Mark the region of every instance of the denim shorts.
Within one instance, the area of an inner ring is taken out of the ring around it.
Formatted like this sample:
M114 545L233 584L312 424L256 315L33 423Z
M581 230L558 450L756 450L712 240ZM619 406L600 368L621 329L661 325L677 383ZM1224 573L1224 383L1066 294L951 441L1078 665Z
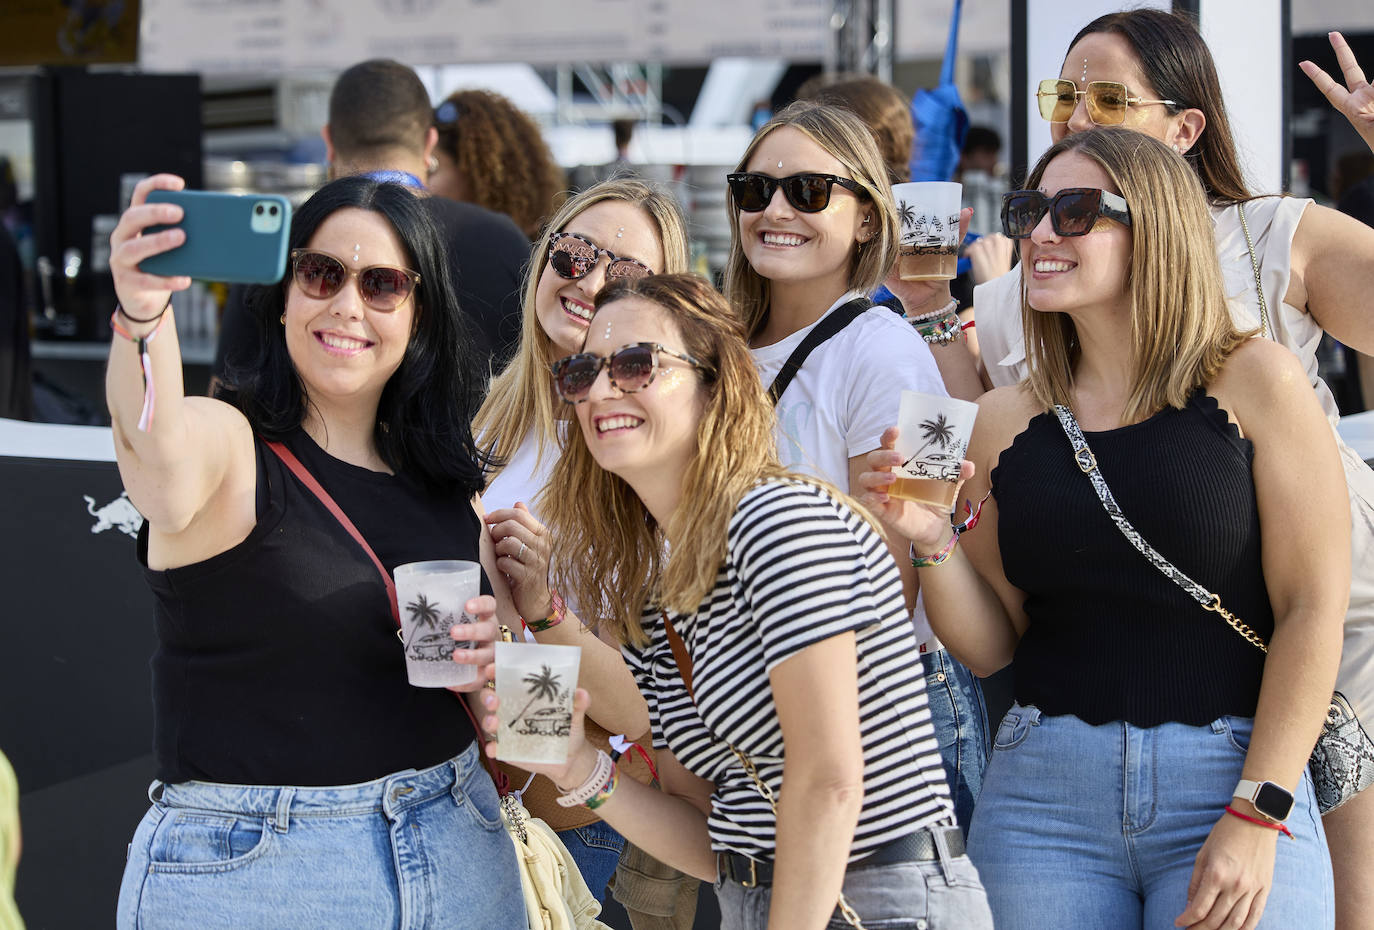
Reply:
M1110 927L1116 930L1170 927L1184 908L1196 856L1229 802L1242 770L1254 721L1248 718L1222 717L1202 727L1171 723L1145 729L1119 721L1093 727L1073 715L1045 716L1036 708L1013 705L998 729L970 835L969 852L985 884L998 930L1043 930L1047 927ZM1278 838L1274 877L1259 928L1318 930L1334 926L1332 871L1311 782L1304 771L1287 824L1295 839Z
M402 930L526 926L526 916L513 845L501 821L497 793L474 744L454 759L423 771L407 770L359 785L320 787L245 786L197 782L151 785L152 805L134 834L119 896L117 925L120 930L179 928L202 930L297 930L304 927L398 928Z
M624 837L602 821L598 820L584 826L572 828L558 832L558 836L575 862L592 895L603 904L608 883L615 872L626 842Z
M867 930L993 930L992 918L978 872L967 855L950 856L942 840L937 840L939 860L902 862L866 867L861 861L845 871L843 894ZM768 886L748 888L734 880L720 879L714 884L721 915L720 930L767 930L772 888ZM850 927L837 908L826 927L836 930Z

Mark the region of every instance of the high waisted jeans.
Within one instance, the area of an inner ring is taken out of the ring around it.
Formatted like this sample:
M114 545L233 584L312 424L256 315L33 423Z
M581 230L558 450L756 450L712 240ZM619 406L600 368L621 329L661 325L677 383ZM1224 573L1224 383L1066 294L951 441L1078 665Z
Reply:
M1145 729L1121 722L1092 726L1073 716L1044 716L1037 708L1014 705L999 727L971 829L969 853L984 882L998 930L1044 930L1048 927L1108 927L1118 930L1169 928L1184 908L1197 853L1221 816L1241 775L1253 723L1249 718L1223 717L1201 728L1172 723ZM1273 882L1259 927L1280 930L1318 930L1334 926L1332 871L1309 777L1304 772L1287 825L1296 840L1278 836Z
M525 927L526 917L513 845L501 821L496 791L473 746L451 761L422 771L407 770L365 784L327 787L244 786L193 782L174 784L153 783L149 794L154 803L135 832L119 897L117 925L120 930L175 928L202 930L298 930L305 927L346 927L370 930L424 930Z

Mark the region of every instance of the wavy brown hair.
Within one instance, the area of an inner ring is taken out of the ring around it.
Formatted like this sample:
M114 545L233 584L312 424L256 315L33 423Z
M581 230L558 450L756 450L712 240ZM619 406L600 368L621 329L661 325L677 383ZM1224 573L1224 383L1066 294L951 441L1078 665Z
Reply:
M439 147L452 159L464 182L467 201L509 215L531 239L537 237L544 222L563 200L567 181L534 120L503 96L486 90L461 90L450 95L435 111Z
M595 301L597 311L617 301L635 297L658 305L681 333L681 349L704 364L696 373L706 397L696 434L698 452L686 468L680 505L666 526L659 526L628 483L597 465L580 430L572 430L539 505L562 551L577 553L575 558L554 560L555 585L572 594L585 616L594 617L620 642L642 646L648 641L640 619L646 605L666 607L680 613L694 613L713 587L726 553L728 525L744 495L761 480L786 478L819 486L867 519L862 507L828 484L788 472L777 460L774 413L749 352L743 319L709 283L694 274L676 274L615 281L600 292Z
M876 290L896 262L900 229L887 171L868 127L848 108L810 101L797 101L785 108L756 132L735 170L744 172L756 149L769 134L787 125L800 131L841 163L848 175L863 187L876 221L871 239L854 247L848 288L868 294ZM766 319L769 302L768 281L753 269L743 251L738 210L731 196L728 202L731 244L724 276L724 294L744 314L749 335L757 334Z
M491 454L490 461L498 470L530 435L537 444L537 459L541 459L550 444L558 445L556 421L564 416L550 378L549 365L561 355L541 326L534 306L538 284L548 262L548 235L562 230L587 208L604 201L621 201L640 207L652 219L664 256L663 272L676 273L688 270L689 250L686 223L678 203L671 195L638 179L620 178L599 183L566 201L538 237L527 266L519 346L512 360L494 381L474 420L474 433Z
M888 180L891 185L910 180L910 164L915 137L915 127L908 98L890 84L872 75L853 73L841 73L834 75L820 75L805 82L797 91L797 99L808 100L849 108L866 124L873 136L888 171Z
M1251 199L1236 152L1235 144L1212 54L1193 21L1184 15L1155 9L1143 8L1110 13L1100 16L1081 29L1068 46L1070 50L1088 33L1110 33L1120 36L1134 51L1142 72L1160 98L1175 101L1177 105L1166 107L1172 114L1194 107L1202 112L1207 123L1196 144L1185 156L1199 177L1210 200L1218 204L1231 204Z
M1097 164L1129 205L1132 240L1130 267L1124 284L1130 294L1131 389L1122 415L1125 423L1137 422L1168 406L1181 409L1196 388L1211 384L1232 352L1254 332L1238 331L1229 312L1207 202L1199 178L1177 154L1149 135L1122 128L1097 128L1068 136L1045 152L1031 173L1026 185L1037 189L1047 167L1058 156L1073 151ZM1023 287L1022 315L1031 391L1043 408L1069 403L1080 349L1072 319L1066 313L1037 311L1030 306Z

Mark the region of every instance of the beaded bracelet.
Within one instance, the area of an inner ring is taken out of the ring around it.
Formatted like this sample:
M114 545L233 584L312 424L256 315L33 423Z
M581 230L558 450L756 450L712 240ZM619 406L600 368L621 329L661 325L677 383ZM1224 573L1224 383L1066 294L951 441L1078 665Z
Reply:
M550 589L551 609L550 615L542 620L526 621L526 626L533 632L541 632L546 631L562 623L566 616L566 605L564 599L554 590Z
M971 501L965 500L966 519L960 523L951 525L952 533L950 541L938 552L930 556L916 556L913 542L908 553L913 567L918 568L929 567L941 564L949 558L962 533L972 529L978 524L981 514L982 507L991 494L990 489L974 509Z
M943 318L957 310L958 304L957 299L951 299L948 303L933 311L913 316L906 316L907 321L914 325L931 322L931 321Z
M948 316L933 322L924 322L914 325L917 332L928 345L948 345L962 338L963 330L960 319L956 313L951 312Z
M558 805L564 807L573 807L582 805L599 793L605 786L612 772L614 765L606 753L598 749L595 767L584 783L571 791L567 791L555 799Z
M611 769L611 774L608 780L596 794L585 802L585 806L591 810L595 810L607 801L618 786L619 774L617 766L613 763Z

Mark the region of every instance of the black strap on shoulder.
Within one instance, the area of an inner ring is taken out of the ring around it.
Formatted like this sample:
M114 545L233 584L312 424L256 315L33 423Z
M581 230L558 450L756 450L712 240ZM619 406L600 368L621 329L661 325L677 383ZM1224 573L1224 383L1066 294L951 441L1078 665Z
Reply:
M858 297L836 309L819 322L793 351L781 368L768 391L770 401L776 406L780 398L809 356L816 348L838 333L874 304L868 297Z

